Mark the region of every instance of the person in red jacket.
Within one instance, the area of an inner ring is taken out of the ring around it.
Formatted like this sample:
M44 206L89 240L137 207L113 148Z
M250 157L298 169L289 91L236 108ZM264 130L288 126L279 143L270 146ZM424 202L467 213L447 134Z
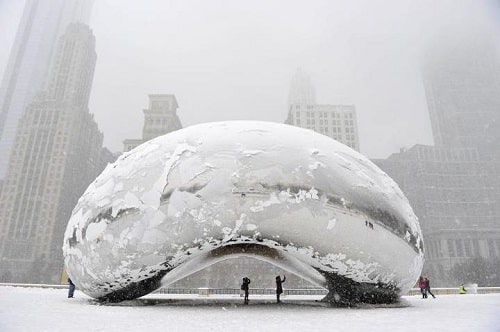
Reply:
M427 298L427 293L425 281L423 277L421 275L418 282L418 285L420 289L422 294L422 298Z

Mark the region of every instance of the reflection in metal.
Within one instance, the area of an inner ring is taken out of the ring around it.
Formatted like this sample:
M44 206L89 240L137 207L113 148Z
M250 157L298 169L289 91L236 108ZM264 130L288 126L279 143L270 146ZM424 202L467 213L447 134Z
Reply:
M330 138L305 129L274 123L245 121L202 124L177 131L152 140L123 155L113 164L109 165L80 198L67 227L63 247L68 273L79 289L91 296L106 301L118 301L139 297L224 259L249 255L269 262L330 290L324 300L343 305L358 302L392 302L412 287L420 274L423 263L423 245L419 224L408 202L394 181L363 156Z

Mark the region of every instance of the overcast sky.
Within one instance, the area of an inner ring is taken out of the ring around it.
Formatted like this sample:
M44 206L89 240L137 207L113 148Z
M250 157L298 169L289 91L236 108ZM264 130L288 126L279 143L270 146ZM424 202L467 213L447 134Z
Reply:
M298 67L308 73L316 89L316 102L324 104L355 104L357 110L361 152L371 158L384 158L403 147L410 147L417 143L433 144L426 102L418 65L420 55L431 37L447 26L481 22L489 33L497 36L500 19L498 1L448 0L347 0L343 1L325 0L292 1L288 0L225 1L191 0L168 1L163 0L95 0L91 25L96 36L98 57L90 105L105 139L105 145L113 151L121 151L123 139L141 137L144 110L148 105L148 94L162 93L175 94L179 105L178 114L184 126L211 121L246 119L284 122L287 115L287 97L291 78ZM24 1L20 0L0 0L0 74L4 71Z

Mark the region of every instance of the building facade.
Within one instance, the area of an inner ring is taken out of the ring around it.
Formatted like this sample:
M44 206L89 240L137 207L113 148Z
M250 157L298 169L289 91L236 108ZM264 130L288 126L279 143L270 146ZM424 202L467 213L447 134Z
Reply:
M290 106L288 117L284 123L312 130L332 138L348 146L359 152L359 140L355 105L315 105L295 104Z
M85 24L70 24L59 42L48 78L47 89L39 93L27 107L20 120L7 170L7 174L0 196L0 280L7 281L38 283L55 283L59 282L63 266L63 259L61 250L63 234L72 211L78 200L86 188L113 158L110 152L102 148L103 136L88 109L89 96L96 62L95 39L90 29Z
M355 105L340 105L316 104L315 90L308 76L299 69L292 79L289 92L288 105L288 115L285 123L299 127L309 129L330 137L348 146L359 152L360 148Z
M461 281L454 279L454 268L479 257L489 260L494 260L500 257L500 185L490 162L483 159L476 148L456 148L416 145L410 149L391 155L387 160L373 160L376 164L397 182L409 200L420 222L425 242L425 260L424 273L433 277L434 284L445 286ZM462 282L474 282L474 280L462 280Z
M177 111L178 105L175 96L170 94L153 94L149 96L149 108L143 110L144 114L144 124L142 134L142 139L128 139L124 140L124 152L129 151L143 143L157 137L182 128L182 125L177 115Z
M0 179L4 178L9 157L14 143L17 125L27 106L33 99L38 92L44 88L59 37L62 35L69 23L74 22L80 22L88 24L93 0L27 0L8 62L0 87Z

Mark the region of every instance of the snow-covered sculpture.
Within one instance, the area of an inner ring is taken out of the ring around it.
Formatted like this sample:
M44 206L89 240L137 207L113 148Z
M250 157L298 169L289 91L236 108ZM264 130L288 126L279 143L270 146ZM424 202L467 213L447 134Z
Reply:
M65 233L63 248L68 273L79 289L92 297L105 301L119 301L139 297L222 260L246 255L265 260L330 290L324 300L340 304L359 302L393 302L412 287L420 274L423 263L423 245L419 224L407 200L394 181L362 155L326 136L304 129L277 123L248 121L230 121L195 125L154 139L121 156L115 163L109 165L88 188L75 207Z

